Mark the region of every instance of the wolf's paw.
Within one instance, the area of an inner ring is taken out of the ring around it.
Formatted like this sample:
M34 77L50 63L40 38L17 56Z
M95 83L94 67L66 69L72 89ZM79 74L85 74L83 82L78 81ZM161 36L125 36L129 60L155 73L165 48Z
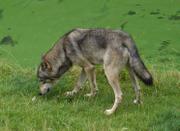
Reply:
M109 116L110 115L114 113L115 112L111 109L108 109L104 111L105 114Z
M96 90L92 91L91 92L84 95L86 97L92 97L96 96L97 92L98 94L98 89L96 87Z
M142 101L138 99L134 99L133 102L135 104L143 104L143 102Z
M68 97L71 97L75 95L77 93L74 91L68 91L64 94Z
M97 94L95 93L88 93L83 96L87 97L93 97Z
M87 97L95 97L97 93L97 90L94 91L89 93L88 93L83 96Z

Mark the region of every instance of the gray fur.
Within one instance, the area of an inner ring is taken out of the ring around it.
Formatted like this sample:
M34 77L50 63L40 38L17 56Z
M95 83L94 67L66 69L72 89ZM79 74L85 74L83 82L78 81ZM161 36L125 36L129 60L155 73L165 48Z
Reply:
M40 90L42 94L45 94L47 89L47 84L48 82L48 88L52 86L49 85L62 75L73 65L78 65L82 67L82 71L77 83L75 87L72 91L67 92L67 95L73 95L77 93L86 79L88 79L90 83L91 91L90 93L86 94L86 96L95 96L98 89L96 82L96 77L94 65L98 64L102 64L109 83L113 89L115 96L115 101L113 107L105 112L108 115L112 114L116 109L122 98L122 94L119 83L119 72L127 65L131 78L132 82L136 95L135 102L140 102L140 91L139 93L140 88L137 81L136 76L142 80L145 84L150 85L153 83L151 75L145 66L140 57L137 49L132 38L126 33L120 30L100 29L73 29L58 40L54 46L46 53L42 59L42 63L39 67L37 75L41 81L41 85Z

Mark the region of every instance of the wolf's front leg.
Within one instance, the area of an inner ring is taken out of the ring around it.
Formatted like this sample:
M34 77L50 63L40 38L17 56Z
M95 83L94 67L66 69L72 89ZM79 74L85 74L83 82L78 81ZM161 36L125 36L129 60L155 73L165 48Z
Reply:
M87 80L87 77L85 72L83 68L81 72L81 73L75 86L73 90L71 91L69 91L65 93L67 97L68 96L73 96L79 92L82 87L83 83Z
M97 86L96 79L95 69L93 65L91 65L87 67L86 66L85 71L87 75L87 77L90 83L90 87L91 89L90 93L85 94L85 96L90 97L91 97L95 96L98 90Z

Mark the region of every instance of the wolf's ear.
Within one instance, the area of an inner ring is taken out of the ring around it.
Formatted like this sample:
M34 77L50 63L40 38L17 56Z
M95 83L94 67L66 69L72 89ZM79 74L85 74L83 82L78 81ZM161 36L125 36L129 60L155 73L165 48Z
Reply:
M45 54L41 54L41 60L44 60L45 58Z

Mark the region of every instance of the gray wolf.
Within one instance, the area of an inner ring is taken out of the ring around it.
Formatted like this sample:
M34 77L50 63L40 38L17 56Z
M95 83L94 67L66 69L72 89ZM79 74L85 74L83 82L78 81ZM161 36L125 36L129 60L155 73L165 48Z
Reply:
M122 93L119 82L119 74L121 70L125 67L127 67L132 83L135 93L135 98L134 103L141 103L140 95L141 97L140 88L137 78L141 80L147 85L153 85L153 80L151 75L145 66L138 52L138 50L133 39L129 34L124 32L120 30L102 29L73 29L60 38L50 50L42 57L42 61L38 68L37 75L40 81L40 94L43 95L47 93L52 87L56 80L72 67L72 65L76 65L81 66L82 70L76 85L73 90L66 93L67 96L72 96L79 92L84 82L88 79L90 84L91 92L85 95L89 97L96 95L98 89L96 81L95 67L94 65L98 64L102 64L106 76L108 81L114 92L115 98L112 108L105 110L105 114L109 115L113 113L117 108L122 99Z

